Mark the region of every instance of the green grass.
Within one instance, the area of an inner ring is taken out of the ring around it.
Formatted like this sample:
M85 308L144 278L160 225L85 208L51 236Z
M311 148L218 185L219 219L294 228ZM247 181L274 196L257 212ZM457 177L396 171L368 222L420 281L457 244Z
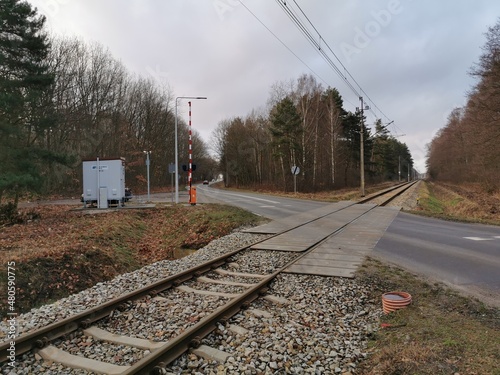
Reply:
M422 197L419 201L420 206L426 211L431 214L442 215L445 210L445 203L436 196L433 188L428 186L427 194Z

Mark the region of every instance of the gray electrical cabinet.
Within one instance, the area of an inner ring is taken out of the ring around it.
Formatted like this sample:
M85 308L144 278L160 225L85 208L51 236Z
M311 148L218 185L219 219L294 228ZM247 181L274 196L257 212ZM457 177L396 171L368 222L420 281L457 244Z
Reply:
M91 160L82 160L83 172L83 189L82 200L84 205L91 204L95 204L100 208L106 208L110 205L118 205L122 204L126 201L125 192L125 159L121 158L115 159L98 158Z

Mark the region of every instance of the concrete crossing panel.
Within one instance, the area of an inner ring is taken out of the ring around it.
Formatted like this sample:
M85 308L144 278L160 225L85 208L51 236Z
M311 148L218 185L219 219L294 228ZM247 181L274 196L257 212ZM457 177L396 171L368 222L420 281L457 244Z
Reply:
M400 210L396 208L376 207L360 217L342 230L328 238L299 260L287 268L286 272L312 275L346 277L350 278L354 277L355 272L366 256L375 246Z
M318 243L345 226L352 221L373 209L376 205L366 204L361 205L357 204L348 206L342 210L336 211L300 227L290 230L253 246L252 249L288 251L305 251Z
M297 265L293 265L286 271L290 273L305 274L321 276L332 277L340 277L353 278L355 273L356 269L340 268L329 266L319 266Z

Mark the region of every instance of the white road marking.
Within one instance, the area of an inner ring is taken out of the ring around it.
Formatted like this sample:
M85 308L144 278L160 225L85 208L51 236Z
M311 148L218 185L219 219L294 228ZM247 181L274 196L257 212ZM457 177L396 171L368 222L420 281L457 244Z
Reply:
M268 200L266 199L249 196L232 193L224 192L220 195L227 195L239 197L246 199L252 199L254 200L267 202L273 204L279 204L279 202L275 201Z
M483 237L464 237L462 238L467 239L475 241L490 241L495 240L495 237L491 237L487 238Z

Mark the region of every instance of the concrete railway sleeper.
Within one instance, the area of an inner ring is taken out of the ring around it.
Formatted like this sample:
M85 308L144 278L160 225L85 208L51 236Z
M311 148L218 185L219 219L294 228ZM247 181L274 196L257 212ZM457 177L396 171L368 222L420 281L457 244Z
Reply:
M276 254L276 250L257 250L250 247L241 248L210 261L110 301L81 313L20 336L16 340L16 355L32 351L49 361L59 362L69 367L86 369L91 372L107 374L161 374L165 367L190 348L194 348L200 345L202 339L213 331L220 324L226 324L228 320L242 309L248 308L254 300L265 295L269 285L276 276L285 271L295 262L372 210L373 206L369 206L366 210L355 213L337 230L323 233L303 250L288 252L281 264L273 264L269 255L257 263L263 266L259 269L242 270L237 268L239 260L245 257L258 258L258 254ZM189 325L167 330L165 334L143 338L136 332L121 333L131 319L138 319L132 315L134 310L142 310L143 317L153 314L162 303L167 305L162 314L155 323L162 328L167 316L175 316L175 309L168 305L169 293L195 294L209 300L203 304L209 311L196 311ZM138 360L131 364L127 363L117 364L103 362L97 359L71 354L77 350L66 351L57 346L64 346L64 338L70 335L86 338L83 347L93 345L94 342L106 342L115 345L131 347L131 351L136 351ZM340 213L353 207L353 202L332 211L308 218L297 225L286 228L270 238L289 233L296 229L319 222L333 213ZM0 362L7 360L9 343L5 342L0 345ZM384 193L392 199L394 194L400 194L401 187L395 193L393 189ZM267 295L270 300L280 303L287 302ZM362 204L376 197L372 196L365 199Z

